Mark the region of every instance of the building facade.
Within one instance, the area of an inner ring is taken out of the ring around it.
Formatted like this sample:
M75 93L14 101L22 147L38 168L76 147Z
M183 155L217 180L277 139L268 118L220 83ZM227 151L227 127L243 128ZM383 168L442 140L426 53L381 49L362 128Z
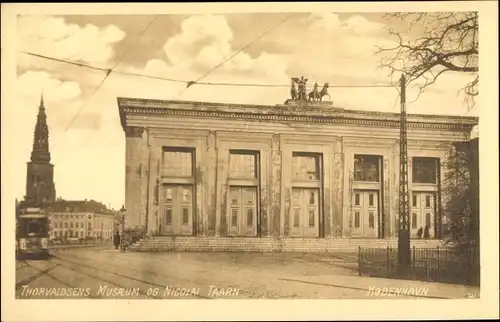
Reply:
M92 201L74 201L58 200L49 207L49 230L50 238L63 240L76 238L81 239L106 240L110 239L113 235L115 224L115 214L99 203Z
M389 238L397 236L398 226L399 141L399 114L345 110L333 107L327 102L298 105L293 102L272 106L223 104L203 102L169 101L129 98L118 98L119 111L126 138L126 226L143 227L149 235L200 236L334 238ZM441 237L444 161L452 143L468 139L472 128L478 122L477 118L423 115L408 115L408 144L411 235L416 237L420 228L428 232L430 238Z

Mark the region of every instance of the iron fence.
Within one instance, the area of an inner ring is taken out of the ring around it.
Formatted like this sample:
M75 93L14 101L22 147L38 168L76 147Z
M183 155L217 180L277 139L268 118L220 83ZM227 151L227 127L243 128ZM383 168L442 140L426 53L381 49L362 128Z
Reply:
M413 247L410 251L410 263L409 267L403 267L398 264L398 253L396 248L364 248L358 247L358 265L359 275L367 276L416 280L430 282L436 282L467 285L479 285L480 266L479 259L479 249L475 247L466 249L446 248L417 248Z

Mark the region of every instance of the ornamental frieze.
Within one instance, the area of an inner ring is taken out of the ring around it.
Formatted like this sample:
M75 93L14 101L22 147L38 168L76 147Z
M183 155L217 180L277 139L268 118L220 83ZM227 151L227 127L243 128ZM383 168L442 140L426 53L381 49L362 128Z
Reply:
M189 117L211 117L219 119L236 120L249 120L264 121L287 122L309 123L312 124L318 123L337 124L350 125L373 126L382 127L399 128L400 124L399 121L368 120L364 119L338 118L333 117L305 116L276 115L256 114L249 114L225 112L185 111L163 109L160 111L143 108L131 109L127 108L124 112L142 115L167 115ZM426 128L446 130L470 130L474 125L450 123L452 124L440 123L408 122L408 128Z

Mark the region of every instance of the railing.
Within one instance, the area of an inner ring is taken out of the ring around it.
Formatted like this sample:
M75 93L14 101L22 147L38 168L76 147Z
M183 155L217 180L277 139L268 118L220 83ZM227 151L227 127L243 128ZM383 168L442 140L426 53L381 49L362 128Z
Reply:
M479 285L480 277L479 249L476 247L464 249L450 248L417 248L413 247L410 252L411 263L408 268L398 266L398 254L396 248L364 248L358 247L358 265L359 275L379 277L416 280L430 282L436 282L467 285Z

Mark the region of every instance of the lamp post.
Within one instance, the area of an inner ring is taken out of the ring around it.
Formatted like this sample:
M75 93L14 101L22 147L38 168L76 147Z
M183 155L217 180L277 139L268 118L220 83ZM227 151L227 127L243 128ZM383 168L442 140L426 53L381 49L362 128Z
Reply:
M126 210L124 206L123 204L120 210L121 216L121 232L122 230L120 241L120 248L123 252L124 250L124 232L125 214Z
M101 217L100 221L101 220L100 235L101 245L103 242L103 223L104 225L103 220L103 219L102 217Z

